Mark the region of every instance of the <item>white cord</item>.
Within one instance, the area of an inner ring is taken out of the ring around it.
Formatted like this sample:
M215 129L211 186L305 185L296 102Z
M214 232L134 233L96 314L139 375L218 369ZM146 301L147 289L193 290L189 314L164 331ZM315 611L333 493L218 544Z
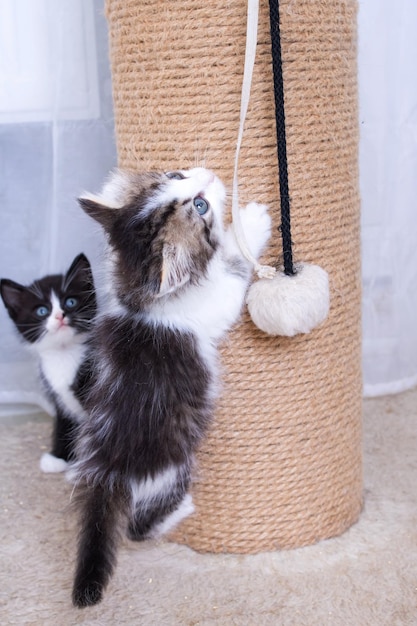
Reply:
M242 86L239 130L235 158L233 181L232 210L233 227L236 240L241 251L245 258L253 265L256 272L260 278L273 278L276 271L273 267L259 264L250 251L243 230L240 219L238 192L238 168L239 154L243 137L244 127L250 96L253 71L256 53L258 23L259 5L259 0L248 0L246 43L244 71Z

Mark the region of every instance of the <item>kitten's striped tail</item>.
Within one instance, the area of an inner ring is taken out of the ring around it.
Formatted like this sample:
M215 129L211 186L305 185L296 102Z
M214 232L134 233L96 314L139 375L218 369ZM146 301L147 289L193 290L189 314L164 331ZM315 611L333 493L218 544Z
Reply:
M115 489L109 490L101 486L85 487L82 503L82 512L78 551L78 559L72 595L73 604L80 608L97 604L102 598L103 592L109 581L116 563L116 555L119 537L119 517L124 507L125 498Z

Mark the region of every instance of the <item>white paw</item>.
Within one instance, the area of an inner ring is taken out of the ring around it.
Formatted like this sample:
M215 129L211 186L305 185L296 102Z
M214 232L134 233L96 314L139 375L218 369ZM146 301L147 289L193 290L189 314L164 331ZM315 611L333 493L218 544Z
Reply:
M161 522L154 527L149 535L150 538L157 538L167 533L177 526L181 521L193 513L195 510L191 494L186 494L178 507Z
M53 455L49 453L44 453L40 460L40 468L42 472L47 473L56 473L63 472L68 468L68 463L64 460Z
M258 258L269 239L271 234L271 219L268 213L268 209L266 205L250 202L245 208L240 210L240 217L243 230L251 252L255 258Z

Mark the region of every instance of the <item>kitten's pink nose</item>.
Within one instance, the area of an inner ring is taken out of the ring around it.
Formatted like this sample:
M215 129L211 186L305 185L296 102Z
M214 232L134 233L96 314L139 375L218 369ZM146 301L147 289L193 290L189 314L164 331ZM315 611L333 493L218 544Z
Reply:
M64 316L63 312L59 311L55 313L55 318L60 321L63 321L64 317Z

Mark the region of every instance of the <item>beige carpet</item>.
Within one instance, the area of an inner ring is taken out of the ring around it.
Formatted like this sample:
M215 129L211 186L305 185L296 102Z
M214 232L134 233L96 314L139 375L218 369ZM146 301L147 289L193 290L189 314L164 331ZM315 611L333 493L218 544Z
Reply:
M38 469L39 456L48 447L50 424L44 417L2 421L0 425L1 507L0 624L55 626L91 625L222 626L392 626L417 625L417 389L400 395L365 401L364 413L365 449L365 507L359 522L341 537L298 550L249 556L199 555L184 547L168 543L139 545L126 542L122 547L116 572L101 605L80 611L72 608L70 600L75 542L75 517L68 507L71 488L60 475L42 475Z

